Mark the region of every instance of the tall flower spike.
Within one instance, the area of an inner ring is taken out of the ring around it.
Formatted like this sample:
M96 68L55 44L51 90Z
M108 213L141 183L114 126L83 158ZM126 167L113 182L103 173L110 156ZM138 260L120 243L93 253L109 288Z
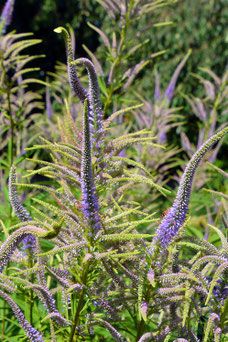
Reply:
M92 235L97 233L101 228L101 224L99 214L99 206L98 199L95 193L95 187L93 179L91 157L91 148L90 133L89 120L87 100L86 98L84 105L84 112L83 135L82 157L81 170L81 178L82 200L82 206L85 220L89 227L89 234Z
M61 33L64 39L66 48L67 57L67 61L69 80L72 89L81 102L84 103L85 99L89 96L86 90L80 83L77 74L76 67L70 63L74 60L74 53L72 47L71 39L66 29L62 27L59 27L54 30L57 33Z
M103 132L102 127L102 121L103 115L100 98L100 90L97 77L96 70L93 64L89 59L85 58L80 58L71 63L71 65L74 65L81 64L85 66L87 70L89 78L89 88L88 97L89 113L90 127L92 135L92 142L95 143L95 151L99 152L100 144L100 138Z
M17 191L16 186L14 183L16 183L16 168L13 164L10 171L9 180L9 195L11 206L12 206L14 210L16 215L21 222L32 220L30 215L27 211L22 205L19 200Z
M173 205L168 211L166 215L160 224L156 232L157 236L153 239L156 241L163 247L166 248L169 244L173 242L176 237L178 232L183 225L186 219L188 212L188 208L190 199L192 183L194 175L199 164L202 159L211 146L223 137L228 131L228 126L207 140L201 147L192 157L188 164L180 181L180 182L176 198L174 201Z
M17 191L16 185L14 184L16 181L16 168L13 164L10 171L9 180L9 196L11 205L14 210L16 215L21 222L23 222L31 220L31 216L30 215L20 202ZM33 236L28 236L23 240L24 248L24 249L33 248L36 246L36 238Z
M0 295L11 307L21 327L23 328L26 333L28 337L31 342L40 342L44 341L43 338L38 331L29 324L24 315L18 306L12 299L9 295L4 292L0 290Z
M1 32L0 33L4 34L6 30L6 27L10 25L12 18L13 11L14 7L15 0L8 0L5 5L2 11L0 21Z
M173 96L176 84L178 78L180 73L184 66L191 53L191 51L190 49L184 58L179 64L176 69L165 92L165 97L168 98L168 101L172 101L171 100Z
M68 62L68 67L69 81L74 92L81 102L84 103L85 99L88 99L89 115L90 131L92 135L93 151L95 156L99 156L100 152L101 141L101 137L103 132L102 127L102 119L103 115L102 110L100 99L100 91L97 77L96 70L93 64L89 59L85 58L81 58L74 61L74 54L70 37L67 31L62 27L57 27L54 31L62 34L65 42L67 54ZM81 64L85 66L87 70L89 77L89 93L80 83L77 75L76 66L77 64Z

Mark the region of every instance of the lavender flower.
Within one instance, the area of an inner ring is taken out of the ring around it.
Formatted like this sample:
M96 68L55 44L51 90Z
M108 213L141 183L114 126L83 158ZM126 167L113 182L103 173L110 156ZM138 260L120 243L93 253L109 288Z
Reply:
M126 341L122 335L108 322L102 319L98 318L97 317L95 321L88 321L87 324L90 325L97 325L99 324L107 329L110 333L114 339L115 341L120 342L124 342Z
M100 139L103 132L102 125L103 112L102 110L100 98L100 91L97 77L96 70L93 64L89 59L85 58L80 58L71 63L71 64L75 65L80 64L84 65L86 67L89 77L89 82L88 103L89 111L90 129L92 134L92 138L94 153L95 155L99 155L100 149L101 139Z
M167 89L166 88L165 94L164 94L167 99L168 97L168 101L172 101L171 100L173 96L176 85L177 80L180 73L185 64L191 53L191 50L189 50L187 54L184 58L179 64L176 69L171 79Z
M224 303L228 295L228 287L226 286L225 285L225 281L224 283L223 279L218 279L217 282L216 286L214 287L212 292L213 292L214 297L215 297L219 304L216 306L219 308L221 308L221 305L224 305ZM212 301L214 301L213 298Z
M150 283L154 288L155 286L155 274L153 269L151 268L150 268L147 274L147 278Z
M87 100L85 100L84 109L83 142L82 153L81 176L82 201L82 206L86 223L89 225L90 230L89 234L92 235L97 233L101 228L101 224L99 214L99 206L98 199L95 193L95 187L93 179L92 171L91 158L91 148L90 135L89 118L88 113Z
M143 320L146 321L147 319L147 314L149 306L147 302L143 302L141 305L141 312Z
M222 332L221 328L218 327L213 330L214 336L214 340L215 342L219 342L220 340L220 339Z
M220 317L215 313L211 313L208 320L206 328L204 337L203 342L207 342L209 337L210 332L213 327L220 322Z
M10 25L12 18L13 11L14 7L15 0L8 0L5 5L2 11L0 20L1 28L2 32L0 33L4 34L6 30L6 27Z
M53 116L53 111L51 102L50 95L49 87L47 85L46 88L46 95L45 99L46 105L46 110L48 118L51 119Z
M44 341L43 338L38 331L31 326L25 318L24 314L21 311L17 304L12 300L10 296L7 295L7 294L0 290L0 295L11 307L19 323L26 333L28 337L31 342L40 342Z
M74 55L73 51L70 37L67 31L63 27L59 27L53 31L58 33L62 33L65 42L68 60L68 67L69 81L74 92L83 104L86 98L88 102L89 114L90 133L92 134L93 152L95 156L99 156L101 148L101 138L103 131L102 126L102 122L103 114L100 99L100 91L97 77L96 70L93 64L89 59L85 58L81 58L74 61ZM87 70L89 77L89 92L80 84L77 74L76 67L77 64L81 64L85 66Z
M20 202L17 191L16 186L14 183L16 182L16 169L14 165L11 168L9 178L9 195L11 206L12 206L14 210L16 215L21 222L23 222L31 220L30 214L27 211ZM29 248L34 249L36 245L36 239L33 235L28 235L24 238L23 243L23 249L27 249Z
M7 263L10 259L11 255L13 254L15 250L18 246L25 238L33 236L46 236L44 235L48 233L47 232L40 228L31 226L29 227L23 227L14 232L13 234L9 236L5 242L1 245L0 250L0 272L1 272L3 268Z
M150 333L146 333L142 336L141 337L138 341L139 342L147 342L151 341L152 338L154 338L154 333L148 332Z
M165 131L162 131L159 135L158 140L159 144L165 144L167 139L167 135Z
M88 94L86 90L80 83L77 75L76 68L75 66L70 63L74 60L74 53L72 47L71 40L67 30L62 27L59 27L54 30L57 33L61 33L63 36L65 43L67 55L67 61L68 69L69 81L72 89L81 102L84 103L85 99L88 98Z
M51 292L46 287L39 285L33 284L25 287L33 290L41 300L43 304L49 313L50 314L52 315L52 319L56 321L56 323L60 325L61 326L65 326L68 324L64 317L61 316L58 311L56 307L54 297L53 299Z
M155 87L154 98L155 102L156 100L160 100L161 96L160 86L159 75L157 71L157 68L155 68Z
M19 200L17 191L16 186L14 183L16 183L16 169L14 165L13 164L10 171L9 180L9 195L11 206L12 206L14 210L16 215L21 222L23 222L31 220L30 214L27 211L22 205Z
M161 246L166 248L169 244L173 242L184 223L188 214L188 208L190 199L192 183L195 172L201 160L210 147L223 137L228 131L228 126L207 140L201 147L192 157L185 170L180 182L179 187L176 198L174 202L172 207L168 210L167 214L161 222L156 232L157 234L154 241L158 241Z

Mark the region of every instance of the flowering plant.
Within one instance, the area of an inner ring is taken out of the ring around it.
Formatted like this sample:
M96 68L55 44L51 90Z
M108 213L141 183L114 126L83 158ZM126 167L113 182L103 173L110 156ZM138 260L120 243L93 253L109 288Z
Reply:
M134 187L137 182L155 193L159 202L172 194L169 188L156 179L143 164L120 154L138 144L156 149L164 149L151 134L151 129L142 129L138 132L128 132L117 138L111 136L114 119L126 112L137 110L142 105L135 105L115 112L106 118L100 95L100 84L94 64L87 58L75 59L70 36L62 26L54 30L63 36L66 48L69 83L73 92L83 106L83 118L79 127L72 117L68 98L64 99L64 117L58 124L61 140L54 143L42 137L40 143L26 149L35 154L37 150L51 150L49 161L32 157L30 161L37 164L40 168L29 171L26 177L42 175L47 182L43 184L22 184L16 182L16 166L11 166L9 178L9 199L15 214L20 222L13 225L8 230L4 227L5 238L0 247L0 297L9 305L21 328L17 337L21 338L25 333L30 341L102 341L106 339L124 342L166 341L224 341L227 335L226 316L228 308L227 289L228 243L222 229L217 228L216 220L208 225L221 240L221 244L214 244L205 239L189 234L188 227L191 221L189 206L194 176L201 161L209 149L227 134L228 126L223 127L208 138L191 157L180 180L175 201L160 220L156 213L135 200ZM18 194L17 186L37 191L38 195L32 199L36 204L27 209ZM221 222L227 223L227 195L219 191L216 195L221 199ZM85 67L89 78L88 90L82 85L78 72L79 66ZM177 77L176 72L165 95L171 101ZM227 178L227 173L215 166L217 172ZM138 6L132 6L132 13L138 13ZM114 1L114 7L118 8L122 1ZM186 61L188 54L182 62Z

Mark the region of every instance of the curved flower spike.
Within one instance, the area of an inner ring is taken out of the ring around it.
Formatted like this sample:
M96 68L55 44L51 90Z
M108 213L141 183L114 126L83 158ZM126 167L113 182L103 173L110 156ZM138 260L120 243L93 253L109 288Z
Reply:
M88 321L87 324L92 326L94 325L98 325L98 324L102 326L108 330L113 338L114 338L116 342L125 342L126 340L110 323L102 319L98 318L97 318L93 321Z
M192 157L188 164L180 181L180 182L176 198L172 206L169 210L157 229L156 233L157 235L154 240L155 242L157 241L161 246L166 248L169 244L173 242L176 237L178 232L185 222L188 212L188 208L190 199L192 183L194 175L199 164L202 159L211 146L223 137L228 131L228 126L207 140L201 147Z
M88 224L89 228L89 234L92 235L97 233L101 228L101 224L99 214L99 206L98 199L95 193L95 187L93 179L92 171L91 154L91 148L90 133L89 120L87 100L86 98L84 105L84 111L83 134L82 158L81 169L81 178L82 200L82 207L86 223Z
M13 164L10 171L9 180L9 184L8 182L9 190L9 197L11 205L12 206L14 210L16 215L21 222L32 220L30 215L20 202L18 195L16 185L13 183L16 183L16 168Z
M40 342L44 341L42 335L27 322L29 321L26 320L24 315L18 306L9 295L0 290L0 295L11 307L21 327L23 328L26 333L28 337L31 342Z
M176 69L174 73L166 90L164 95L168 98L168 101L172 101L171 100L173 96L176 84L178 78L180 73L184 66L191 53L191 49L190 49L184 58L179 64Z
M76 95L83 104L86 98L88 100L89 116L90 132L92 136L93 151L94 155L98 157L100 153L102 139L101 138L103 131L102 126L102 122L103 114L100 99L100 91L97 77L96 70L93 64L89 59L85 58L81 58L74 61L74 54L72 48L71 40L69 35L67 31L62 27L57 27L54 31L62 34L65 42L68 60L68 68L69 80L70 84ZM89 92L80 84L77 74L76 67L77 64L81 64L85 66L87 70L89 77Z
M65 318L64 318L57 312L51 312L53 313L49 313L42 321L43 322L48 319L51 319L55 321L58 325L62 326L66 326L71 324L71 323L66 321Z
M221 337L222 332L221 328L217 327L216 327L213 332L214 334L214 340L215 342L219 342Z
M25 288L33 290L41 300L43 304L46 308L50 315L51 313L52 315L52 319L56 321L56 323L60 325L60 326L64 326L68 325L68 324L65 318L60 314L59 313L56 307L54 298L53 298L51 293L46 287L36 284L32 284L25 287Z
M89 96L85 88L80 84L75 66L70 63L74 60L74 54L70 37L66 29L62 27L57 27L59 28L54 29L54 32L59 33L61 33L64 39L66 48L67 58L68 72L70 84L75 94L79 99L83 104L85 100L85 99Z
M36 237L45 238L49 239L55 237L59 232L62 222L61 220L60 224L53 227L53 231L48 232L38 227L32 226L28 226L20 228L7 238L7 240L1 245L0 252L0 272L10 259L11 256L20 243L27 237Z
M12 208L13 208L16 215L21 222L23 222L31 220L31 216L30 215L20 202L17 191L16 185L14 184L16 181L16 168L13 164L10 171L9 180L9 185L8 183L9 191L9 197ZM26 249L30 248L34 249L36 245L36 238L33 236L28 236L23 240L24 247L22 248Z
M100 90L97 77L96 70L93 64L89 59L85 58L81 58L69 63L72 65L83 64L86 68L88 73L89 79L88 106L89 104L89 115L90 123L93 123L90 126L93 139L96 144L100 144L100 138L103 132L102 127L102 121L103 115L100 98ZM99 150L99 146L95 146L97 150L98 148Z
M10 25L12 18L13 11L14 7L15 0L8 0L5 5L2 11L0 21L0 28L2 32L0 32L0 33L4 34L6 30L6 27Z

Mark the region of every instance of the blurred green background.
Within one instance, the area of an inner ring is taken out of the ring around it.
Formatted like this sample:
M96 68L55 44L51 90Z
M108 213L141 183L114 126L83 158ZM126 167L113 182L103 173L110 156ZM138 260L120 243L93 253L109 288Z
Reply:
M194 51L184 71L180 77L181 82L189 71L196 72L199 66L204 66L211 69L221 77L227 62L228 52L227 46L228 40L228 11L227 0L184 0L156 9L149 15L136 22L138 32L142 40L148 38L150 42L140 52L141 57L147 57L150 53L166 49L167 53L163 55L156 61L166 84L169 80L174 68L190 47ZM87 26L88 21L107 33L112 31L112 22L103 7L95 0L25 0L21 1L16 0L12 23L8 30L15 29L19 32L34 32L35 36L43 40L43 44L39 46L39 51L47 55L46 61L42 61L42 70L53 70L56 60L65 61L65 54L62 39L52 31L56 26L64 26L68 23L72 26L76 34L78 56L86 55L82 48L82 44L86 44L94 53L101 43L97 33ZM187 76L187 86L192 92L195 84L191 77ZM158 27L154 24L172 21L171 25ZM0 0L0 9L5 4L5 0Z

